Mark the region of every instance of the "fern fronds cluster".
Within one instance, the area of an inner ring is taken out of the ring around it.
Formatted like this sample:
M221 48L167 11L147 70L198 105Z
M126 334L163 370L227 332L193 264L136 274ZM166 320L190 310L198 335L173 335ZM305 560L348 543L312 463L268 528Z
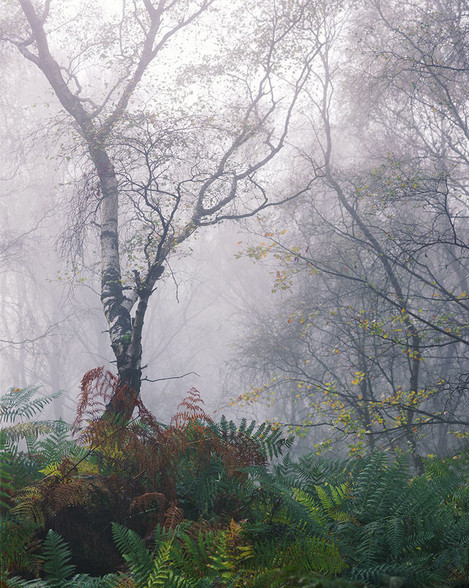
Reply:
M278 485L284 488L286 499L275 518L312 537L331 538L345 564L342 573L352 579L378 586L384 576L404 577L410 586L424 586L447 582L450 576L467 575L469 535L469 516L466 497L463 508L455 508L455 496L465 496L468 477L450 464L437 468L430 460L426 465L426 472L421 476L412 478L405 459L393 461L386 454L378 453L361 458L328 465L312 454L301 459L296 463L286 462L276 470ZM290 484L291 492L286 491L285 480Z
M140 402L138 417L130 422L101 419L96 414L117 381L101 369L87 374L73 440L68 425L58 420L46 426L36 423L17 423L8 416L6 427L0 431L0 509L1 581L11 587L36 586L106 587L239 588L271 587L386 586L397 583L418 588L443 585L457 587L469 584L469 460L425 460L424 475L412 476L405 457L395 460L382 452L347 460L328 460L311 453L294 462L288 455L270 469L269 460L287 449L292 441L271 425L243 421L238 425L223 418L217 424L206 412L199 392L191 389L167 427L156 421ZM33 414L43 404L32 395L19 395L20 404L33 400L32 412L25 408L24 414ZM9 395L8 414L19 417Z

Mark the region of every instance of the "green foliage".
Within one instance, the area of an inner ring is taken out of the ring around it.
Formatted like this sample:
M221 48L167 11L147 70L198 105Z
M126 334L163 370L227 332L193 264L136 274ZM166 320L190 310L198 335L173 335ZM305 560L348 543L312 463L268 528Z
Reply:
M39 543L36 537L37 526L43 522L43 515L34 498L37 491L27 487L35 480L41 477L41 468L48 459L47 445L41 440L41 436L50 434L57 453L58 443L57 436L68 430L68 426L61 421L36 421L15 423L16 419L30 418L35 415L59 395L37 396L37 388L16 389L11 390L0 399L0 422L9 423L0 430L0 532L1 558L0 575L4 577L13 570L19 572L25 570L35 573L40 569L40 562L36 553ZM16 498L20 492L24 492L24 501L17 512L15 504ZM27 517L22 517L29 504L29 512ZM26 446L26 450L20 448L20 441Z
M279 457L285 449L291 447L293 441L293 437L286 437L282 428L274 426L272 423L262 423L259 425L253 420L248 424L247 419L242 419L238 427L233 421L228 421L223 415L219 423L215 423L211 426L217 435L226 440L234 441L235 440L251 440L262 452L267 460L275 457Z
M196 582L192 582L174 572L171 568L176 564L181 565L181 561L178 557L178 552L173 550L173 544L176 537L186 537L178 529L168 532L158 526L155 536L155 547L154 552L148 551L143 540L134 532L114 522L112 526L114 539L130 570L130 574L127 578L136 588L154 588L168 586L175 588L189 588L196 585Z
M294 462L289 456L269 470L268 459L279 455L290 442L278 428L242 421L239 426L224 419L215 424L203 411L198 393L191 391L169 427L162 427L147 416L137 423L120 426L96 421L82 434L80 444L70 440L68 426L58 420L44 438L26 437L27 451L20 449L16 438L0 430L1 509L0 514L1 580L13 587L31 586L136 587L285 587L374 586L400 584L408 586L461 586L468 582L469 522L468 460L464 453L455 460L425 459L423 475L412 477L405 456L395 462L382 452L347 460L328 460L311 453ZM95 569L85 552L91 550L97 559L109 558L109 573L89 575ZM37 576L32 580L11 576L15 575ZM41 527L48 531L41 545Z
M70 563L71 555L71 551L60 536L52 530L49 530L43 545L43 552L45 557L44 570L47 583L53 588L65 588L68 584L68 580L74 571L75 566Z
M13 423L17 418L26 419L31 419L47 405L60 396L60 392L55 393L45 396L37 396L38 392L37 388L26 387L28 388L13 388L7 393L0 398L0 422L9 422Z
M324 538L331 537L347 567L343 573L352 580L357 580L379 586L383 575L402 577L412 586L432 585L451 581L447 571L452 569L453 580L460 576L467 578L469 527L469 516L467 506L467 475L452 464L431 461L427 463L424 475L412 478L404 459L393 463L386 454L378 453L326 467L326 462L312 455L306 456L297 463L286 462L275 471L280 484L285 484L282 474L287 474L292 491L286 495L284 520L309 533L315 532Z
M0 516L0 580L5 580L8 576L10 571L14 570L19 572L25 570L39 570L40 562L35 551L38 543L35 539L36 525L18 521L17 518L6 512Z
M114 540L116 544L123 556L125 561L129 564L133 579L137 586L144 586L153 570L153 560L151 555L147 550L144 542L140 536L135 532L116 523L113 522L112 529Z
M8 503L13 487L13 462L16 451L16 447L7 441L7 437L3 430L0 430L0 509L8 509Z

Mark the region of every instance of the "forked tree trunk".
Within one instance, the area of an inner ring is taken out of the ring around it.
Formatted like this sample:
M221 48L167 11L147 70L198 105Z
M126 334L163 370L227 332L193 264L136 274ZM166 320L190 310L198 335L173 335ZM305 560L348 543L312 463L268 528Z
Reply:
M101 278L101 300L105 316L109 326L109 334L113 351L117 365L118 387L107 407L106 414L129 419L135 406L135 398L140 394L141 378L141 339L144 314L140 313L140 329L137 328L137 320L132 321L130 312L136 297L136 292L132 292L126 297L123 286L120 265L118 222L119 202L118 183L115 171L111 161L103 146L97 149L95 145L89 145L89 151L99 177L102 197L101 206L101 231L100 235L102 263Z
M138 283L135 290L123 290L119 250L119 197L117 176L109 154L106 150L106 143L114 124L122 115L135 88L141 79L148 65L154 58L158 50L153 47L161 22L161 15L166 4L162 3L155 9L151 3L145 4L149 14L151 25L144 41L141 55L135 66L134 73L125 85L114 112L100 125L86 111L80 98L71 91L63 76L63 71L50 52L47 36L44 27L44 16L39 15L31 0L18 0L30 26L37 53L30 50L31 43L18 43L17 47L24 56L38 67L46 77L63 107L74 119L85 142L99 178L101 190L101 233L100 237L102 262L101 279L101 299L108 324L112 348L116 359L119 385L106 410L106 415L112 414L129 419L140 393L141 377L142 328L149 297L156 281L163 271L161 264L154 265L145 280L145 287L140 293ZM206 9L209 3L203 5L190 18L176 26L172 34L190 22ZM132 320L130 311L138 300L137 316Z
M243 116L237 115L240 127L234 134L227 129L227 143L219 155L214 156L213 167L206 178L197 165L192 166L190 181L197 185L190 218L182 221L181 227L174 217L186 189L181 181L169 201L171 210L168 214L158 204L148 205L159 214L162 228L155 254L145 251L147 266L142 277L137 270L131 289L123 286L119 250L119 187L109 142L119 123L125 119L131 98L149 66L165 47L171 38L196 21L214 4L215 0L167 1L145 0L133 3L132 16L142 32L135 45L133 61L125 64L126 73L119 84L98 105L81 95L82 89L77 78L61 66L51 53L44 24L48 17L50 2L40 3L33 0L17 0L31 29L22 41L15 30L8 38L22 54L43 72L63 107L71 115L86 146L100 181L101 245L102 268L101 283L101 300L108 325L112 349L117 362L118 386L104 413L129 419L137 402L141 387L142 329L149 298L163 270L163 264L172 249L190 236L199 226L215 224L223 220L251 217L268 206L285 203L307 191L315 177L305 187L282 199L271 202L266 191L254 180L258 171L271 163L284 146L296 103L312 71L312 64L322 48L322 43L314 43L306 53L291 85L292 93L288 103L276 98L272 81L276 68L274 64L284 47L289 47L289 37L296 25L302 26L313 2L299 3L302 9L290 21L283 23L283 16L272 14L272 28L266 38L265 61L259 69L264 71L260 80L246 79L249 96ZM230 207L246 185L262 197L238 211ZM250 145L257 134L262 146L258 151ZM282 101L282 114L279 120L274 113ZM244 152L245 147L253 154L246 158ZM156 180L150 164L152 181ZM277 24L283 32L278 33Z

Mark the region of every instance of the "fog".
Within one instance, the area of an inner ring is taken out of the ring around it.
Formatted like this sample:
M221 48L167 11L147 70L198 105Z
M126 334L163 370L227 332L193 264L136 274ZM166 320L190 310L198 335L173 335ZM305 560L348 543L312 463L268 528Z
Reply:
M168 422L189 389L196 387L212 416L276 421L298 436L296 450L351 455L381 448L394 452L411 451L416 465L425 454L453 455L464 443L468 433L468 205L467 38L469 8L462 2L352 2L273 2L186 0L166 6L164 2L102 3L29 2L9 3L0 19L1 125L1 178L0 389L38 387L41 394L63 393L46 411L47 416L73 422L84 373L103 365L119 382L106 400L108 412L130 416L137 407L130 389L161 422ZM118 386L128 393L125 408L117 393Z

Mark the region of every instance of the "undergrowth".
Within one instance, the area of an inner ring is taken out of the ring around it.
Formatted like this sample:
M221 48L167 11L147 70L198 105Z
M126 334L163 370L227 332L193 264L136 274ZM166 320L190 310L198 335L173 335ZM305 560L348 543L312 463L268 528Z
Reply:
M168 425L159 424L140 401L136 417L126 424L100 418L107 398L117 382L101 368L88 373L83 380L77 418L72 427L61 421L42 421L34 418L54 397L40 397L36 389L12 390L0 399L0 541L1 550L0 585L13 587L32 586L180 587L387 586L466 586L469 582L469 514L468 461L466 452L451 460L426 459L424 475L413 477L405 457L395 461L383 452L348 460L328 460L309 454L293 462L287 455L278 461L293 441L272 425L211 419L197 390L191 389ZM270 467L271 458L278 457L276 466Z

